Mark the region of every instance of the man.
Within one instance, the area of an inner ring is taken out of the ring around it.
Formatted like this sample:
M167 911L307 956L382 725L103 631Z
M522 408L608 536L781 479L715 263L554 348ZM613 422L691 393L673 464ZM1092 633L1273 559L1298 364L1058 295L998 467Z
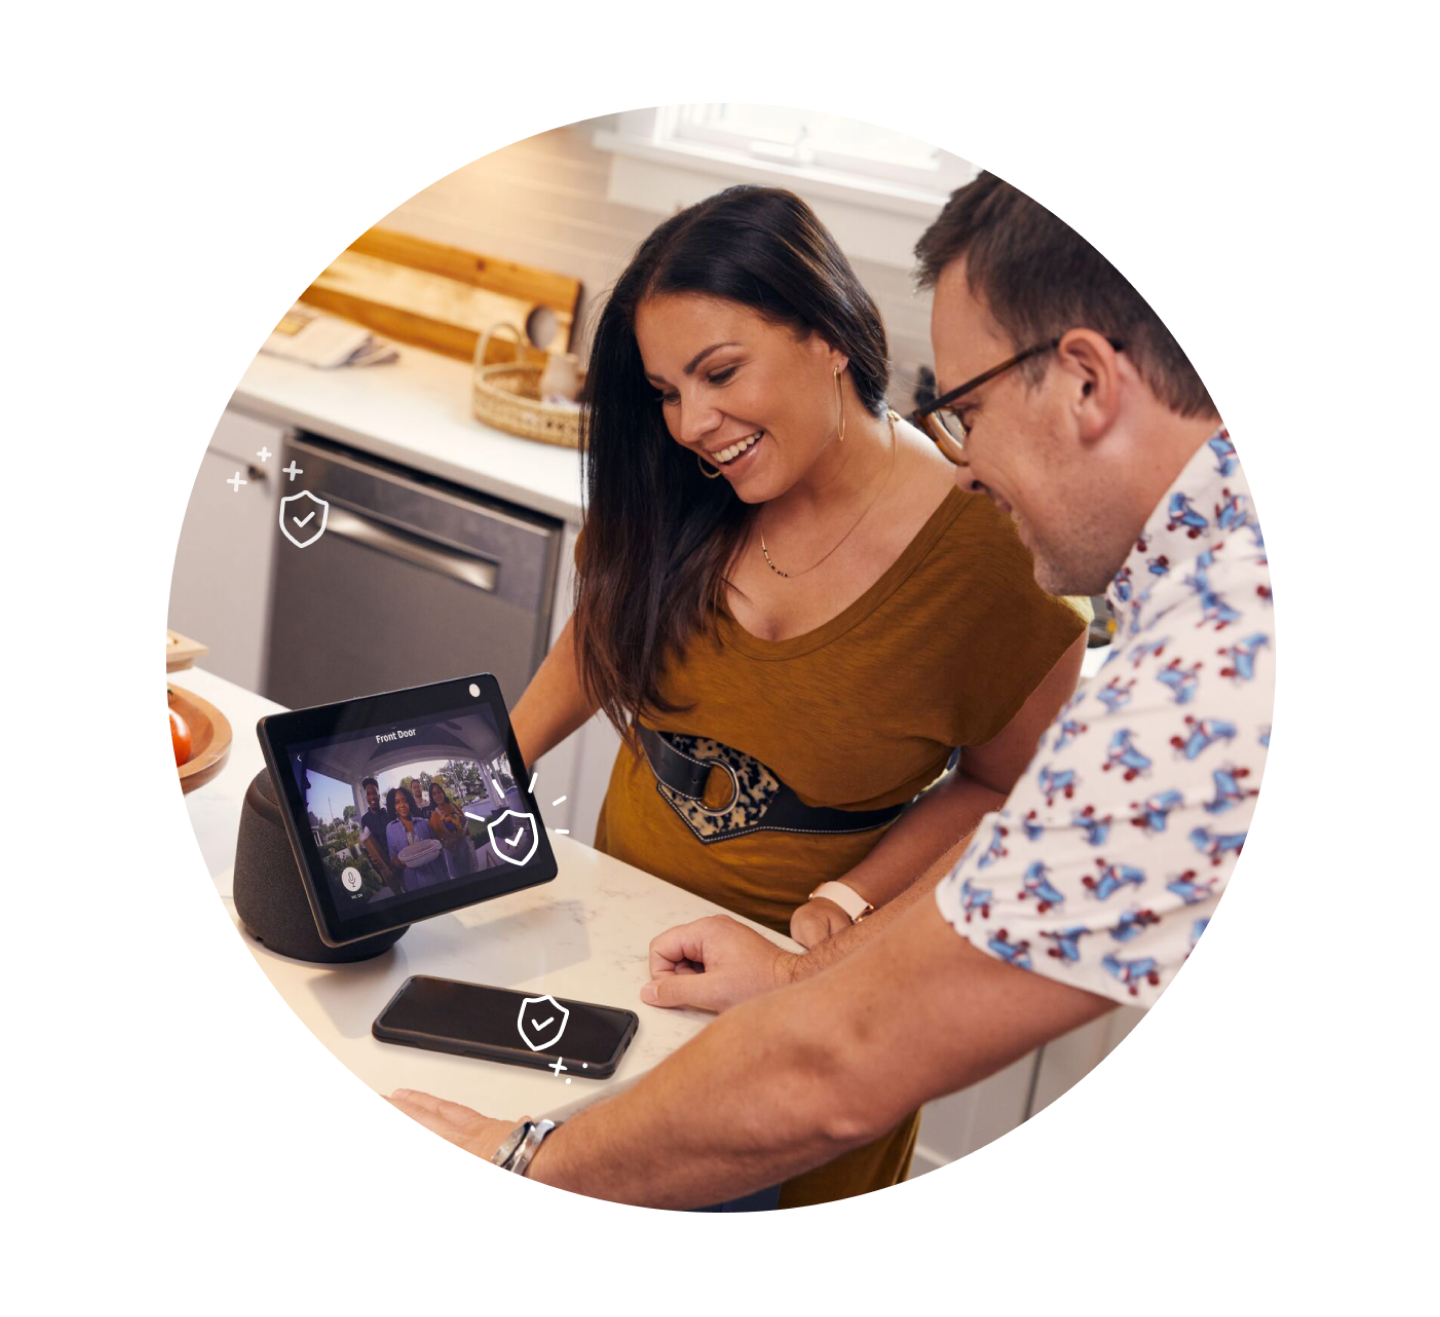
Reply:
M1107 665L1061 712L1005 806L982 820L970 848L952 871L944 861L886 907L797 957L728 919L715 917L666 932L652 942L647 1003L726 1010L717 1022L624 1093L514 1144L514 1124L406 1090L391 1099L419 1121L482 1157L503 1149L532 1178L600 1197L673 1208L712 1203L777 1182L871 1140L926 1100L970 1085L1121 1002L1149 1006L1181 965L1217 903L1245 837L1268 746L1273 652L1269 583L1260 531L1228 436L1198 375L1150 308L1103 256L1045 209L991 175L959 189L917 246L922 282L935 288L932 329L941 394L921 418L957 465L961 486L981 490L1014 515L1042 586L1055 594L1108 594L1120 626Z
M404 889L399 872L391 866L386 831L390 818L388 811L380 802L378 783L374 777L367 777L362 780L361 787L367 803L367 809L360 819L362 843L379 876L397 895L403 893Z

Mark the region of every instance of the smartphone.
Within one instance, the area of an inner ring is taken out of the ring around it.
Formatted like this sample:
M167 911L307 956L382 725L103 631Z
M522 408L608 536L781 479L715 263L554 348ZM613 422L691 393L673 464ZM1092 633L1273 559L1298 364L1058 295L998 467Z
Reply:
M406 980L372 1024L372 1035L381 1041L539 1069L554 1069L558 1059L564 1071L578 1078L611 1078L639 1025L634 1011L541 995L531 996L511 990L427 976L412 976Z

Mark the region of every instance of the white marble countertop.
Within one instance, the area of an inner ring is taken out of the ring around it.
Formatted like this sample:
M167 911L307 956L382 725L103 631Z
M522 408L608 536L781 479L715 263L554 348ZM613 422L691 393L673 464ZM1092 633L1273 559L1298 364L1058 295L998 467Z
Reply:
M566 836L551 835L560 874L553 882L413 925L392 949L371 961L326 967L278 956L239 930L264 974L315 1036L368 1085L382 1094L403 1086L428 1091L497 1116L559 1115L634 1080L694 1035L713 1017L704 1012L663 1010L642 1004L637 993L648 978L648 942L656 933L722 909ZM631 1009L640 1017L639 1029L613 1080L597 1081L380 1043L370 1035L371 1022L406 978L417 972ZM231 870L244 790L263 765L254 723L281 707L205 671L194 668L168 675L171 682L210 701L231 721L234 737L230 758L218 776L185 799L207 866L233 918ZM793 950L796 945L762 928L766 937Z
M577 451L519 438L485 425L471 414L471 368L464 362L399 343L400 361L386 365L325 370L258 353L237 387L229 404L241 412L282 425L301 428L378 456L578 525L582 517L580 465Z

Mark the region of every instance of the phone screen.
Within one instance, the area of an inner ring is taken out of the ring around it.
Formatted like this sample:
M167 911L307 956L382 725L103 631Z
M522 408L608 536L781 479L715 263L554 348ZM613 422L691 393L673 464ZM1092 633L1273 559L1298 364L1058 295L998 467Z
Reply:
M493 1058L531 1065L545 1065L548 1058L561 1057L579 1071L586 1065L610 1072L638 1022L634 1012L571 1000L535 997L509 990L419 975L409 980L376 1022L377 1035L410 1035L402 1040L422 1046L440 1044L443 1051L465 1048L511 1050L519 1055Z

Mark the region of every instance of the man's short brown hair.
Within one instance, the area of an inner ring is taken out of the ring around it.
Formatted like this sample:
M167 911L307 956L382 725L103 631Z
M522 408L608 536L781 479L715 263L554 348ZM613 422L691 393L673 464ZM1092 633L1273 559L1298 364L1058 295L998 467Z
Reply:
M915 247L920 287L933 287L946 265L964 256L969 290L984 301L999 327L1019 350L1059 337L1072 328L1089 328L1119 342L1152 392L1171 410L1183 416L1219 414L1197 372L1158 316L1127 280L1092 245L1042 205L987 171L955 192ZM1032 378L1044 373L1044 362L1039 361Z

